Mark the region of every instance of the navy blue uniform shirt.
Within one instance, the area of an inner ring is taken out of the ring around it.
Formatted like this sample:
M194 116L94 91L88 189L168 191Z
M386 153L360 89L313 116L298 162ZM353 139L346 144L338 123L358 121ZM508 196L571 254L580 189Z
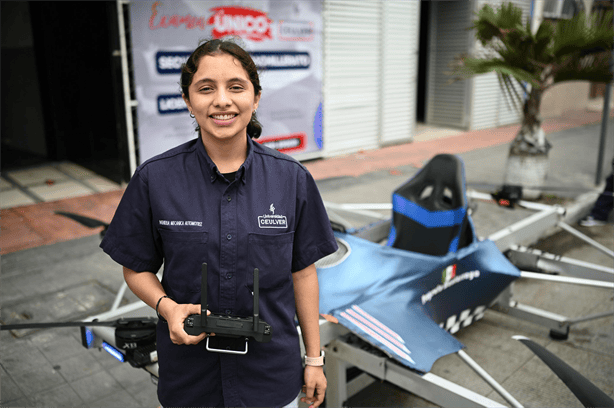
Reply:
M159 363L158 396L162 406L281 406L293 401L302 386L302 368L298 336L294 321L296 311L291 273L301 270L337 249L328 218L314 180L305 168L293 158L248 140L247 158L231 183L223 177L207 154L200 137L148 160L137 169L124 194L100 247L116 261L131 270L157 272L164 262L163 286L167 294L178 303L200 304L201 263L208 263L208 301L211 312L251 317L253 310L253 268L260 270L260 317L274 328L270 343L259 343L250 339L248 354L242 355L213 353L205 350L204 341L197 345L174 345L170 340L168 326L159 321L157 332Z

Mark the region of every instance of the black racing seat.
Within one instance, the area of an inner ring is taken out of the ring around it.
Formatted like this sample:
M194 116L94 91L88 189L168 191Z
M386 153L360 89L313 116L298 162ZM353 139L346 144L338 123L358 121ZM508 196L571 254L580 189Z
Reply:
M434 157L411 179L393 192L393 219L387 245L397 248L430 255L441 256L470 244L473 240L473 230L467 212L467 201L465 191L464 163L456 155L440 154Z

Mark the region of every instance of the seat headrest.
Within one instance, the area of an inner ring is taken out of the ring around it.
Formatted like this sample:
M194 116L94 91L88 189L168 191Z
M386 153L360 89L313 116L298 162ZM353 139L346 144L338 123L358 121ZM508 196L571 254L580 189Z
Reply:
M394 193L417 204L422 207L430 211L445 211L466 206L466 202L464 180L464 169L462 161L456 155L444 154L439 154L434 157L409 181L397 189Z

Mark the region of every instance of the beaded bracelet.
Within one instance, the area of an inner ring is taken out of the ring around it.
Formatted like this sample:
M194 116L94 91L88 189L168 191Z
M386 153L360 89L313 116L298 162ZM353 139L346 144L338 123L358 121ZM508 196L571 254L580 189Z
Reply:
M160 314L158 310L159 308L160 303L163 298L168 298L172 300L169 296L165 295L163 295L157 302L155 309L158 319L165 323L167 322Z

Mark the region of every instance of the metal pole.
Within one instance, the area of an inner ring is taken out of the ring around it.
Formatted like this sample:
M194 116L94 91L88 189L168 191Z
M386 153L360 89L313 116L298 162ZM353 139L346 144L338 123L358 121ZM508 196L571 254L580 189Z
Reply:
M577 318L573 319L569 319L568 322L570 324L574 324L586 321L595 320L601 318L610 316L614 315L614 311L608 311L610 312L605 312Z
M510 404L515 408L520 408L524 407L491 376L462 350L459 350L457 354L461 357L462 360L466 363L483 379L498 393Z
M115 298L112 306L110 310L113 311L117 309L123 299L125 293L128 287L125 281L124 281L121 286Z
M118 18L121 61L122 71L124 100L126 120L127 130L127 140L129 159L130 176L132 176L137 168L136 159L133 122L132 109L133 104L130 95L130 89L129 85L130 81L127 54L127 47L125 33L125 28L123 8L123 3L130 3L125 0L117 0L117 6Z
M561 221L557 225L561 228L565 230L573 235L586 242L598 250L611 257L614 258L614 252L608 248L587 236L583 234L569 225Z
M610 289L614 289L614 283L610 282L592 280L579 278L559 276L555 276L542 273L537 273L526 271L520 271L520 277L525 278L540 280L577 285L594 287Z
M612 82L610 81L606 86L603 109L601 130L599 147L597 165L595 183L596 186L600 184L602 176L602 170L604 158L607 127L609 117L612 88ZM614 47L610 59L610 72L614 73ZM614 0L610 1L614 9Z

